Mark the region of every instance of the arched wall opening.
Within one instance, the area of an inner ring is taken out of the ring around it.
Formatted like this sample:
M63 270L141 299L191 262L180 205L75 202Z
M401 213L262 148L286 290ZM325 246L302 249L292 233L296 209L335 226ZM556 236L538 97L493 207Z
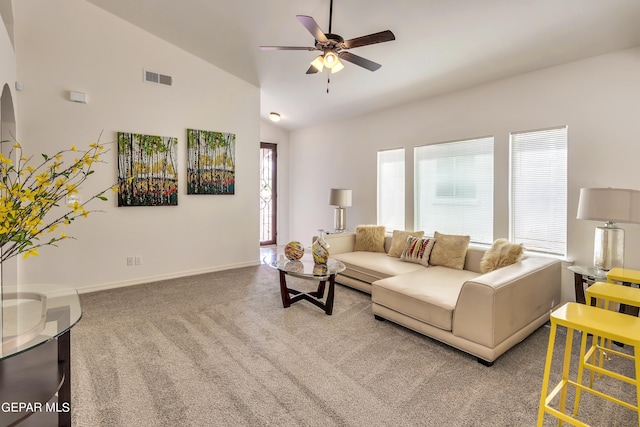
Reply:
M13 97L10 88L8 84L4 84L0 101L0 141L7 141L0 144L0 152L8 157L16 135L16 124ZM14 257L0 264L0 284L5 285L13 285L17 284L18 278L17 257Z

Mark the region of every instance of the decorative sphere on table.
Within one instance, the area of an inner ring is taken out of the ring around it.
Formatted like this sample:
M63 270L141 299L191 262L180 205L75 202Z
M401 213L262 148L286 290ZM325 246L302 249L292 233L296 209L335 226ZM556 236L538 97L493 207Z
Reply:
M284 250L286 258L290 260L299 260L304 254L304 246L300 242L296 241L291 241L286 245Z

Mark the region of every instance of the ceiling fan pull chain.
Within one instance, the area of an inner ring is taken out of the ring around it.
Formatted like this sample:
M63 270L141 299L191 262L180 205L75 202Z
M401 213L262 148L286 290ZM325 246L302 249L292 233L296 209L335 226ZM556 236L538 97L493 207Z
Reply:
M326 92L328 95L329 91L330 77L328 77L327 82L327 87Z

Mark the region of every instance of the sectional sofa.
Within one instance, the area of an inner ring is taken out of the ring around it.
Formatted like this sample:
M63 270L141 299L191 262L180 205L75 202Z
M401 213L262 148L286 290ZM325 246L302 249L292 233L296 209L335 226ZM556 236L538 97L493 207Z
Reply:
M382 244L375 249L358 247L357 232L325 235L325 239L330 246L330 256L343 262L348 268L337 276L336 282L371 294L373 313L376 319L391 321L459 349L476 357L479 362L489 366L500 356L549 320L549 313L561 303L561 263L556 259L537 256L525 256L501 265L491 265L493 271L485 272L489 248L465 247L463 253L458 250L458 255L437 251L440 239L444 243L448 235L431 238L431 247L421 249L432 251L431 259L409 260L397 251L400 245L405 252L408 236L406 232L394 231L394 236L383 236ZM436 252L440 253L440 262L433 262ZM456 265L447 265L453 259Z

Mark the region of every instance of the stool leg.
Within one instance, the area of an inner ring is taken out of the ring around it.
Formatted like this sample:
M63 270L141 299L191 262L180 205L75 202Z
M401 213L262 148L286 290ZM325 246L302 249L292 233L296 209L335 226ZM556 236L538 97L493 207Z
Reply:
M633 350L635 365L635 376L636 390L638 414L638 423L639 427L640 427L640 354L638 346L636 345Z
M577 380L577 385L582 385L584 362L586 351L586 346L588 333L583 331L581 341L579 362ZM579 404L581 393L581 388L576 386L576 393L575 398L573 414L576 418L578 414Z
M602 342L600 337L594 335L592 338L592 346L596 348L594 350L591 354L590 363L595 366L596 359L596 355L600 353L600 358L601 356L602 350L598 349L601 342L604 343L604 338L602 338ZM593 385L595 376L595 372L592 370L590 370L589 388L593 388ZM602 366L602 363L599 364Z
M600 354L599 365L600 368L603 368L604 364L604 360L611 360L610 357L611 351L607 352L606 349L611 350L612 346L612 341L609 339L601 338L600 343L602 350L599 350ZM615 306L615 302L605 298L603 300L603 305L604 309L610 310L614 310ZM602 373L598 373L598 378L602 378ZM590 388L593 388L593 384L590 384ZM593 378L593 371L590 377Z
M547 394L548 392L549 378L552 362L553 353L555 342L555 338L557 325L552 319L546 359L545 367L544 369L542 387L540 401L538 414L537 427L542 427L543 425Z
M571 363L571 357L574 329L567 328L567 334L565 346L565 351L563 364L562 377L561 382L562 380L563 385L560 398L559 411L564 414L566 410L566 401L568 384L570 363ZM563 425L562 424L562 420L559 420L559 426Z

